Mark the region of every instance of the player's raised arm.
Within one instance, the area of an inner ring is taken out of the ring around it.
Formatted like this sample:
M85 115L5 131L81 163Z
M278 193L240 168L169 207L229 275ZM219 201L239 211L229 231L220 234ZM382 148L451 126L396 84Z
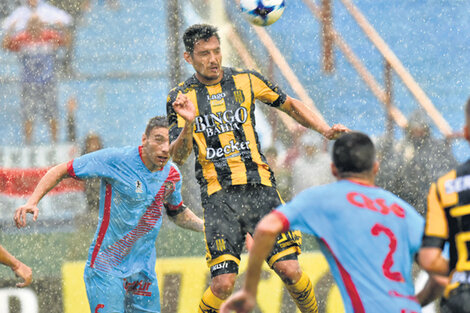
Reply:
M170 146L170 154L174 162L180 165L184 163L191 153L193 146L192 142L194 121L196 115L195 106L189 99L186 95L180 93L175 100L172 105L173 110L180 116L185 120L185 124L181 132L175 141L172 142Z
M331 127L325 122L321 119L309 108L302 102L298 100L291 97L287 96L286 101L281 105L280 109L296 120L299 123L303 126L314 130L318 132L328 139L332 140L338 138L342 133L350 131L347 127L341 124L336 124Z
M174 223L180 227L194 231L199 232L203 232L204 225L203 220L196 215L187 207L183 204L180 209L173 213L169 209L167 204L164 204L167 210L167 214Z
M14 216L14 220L17 227L21 228L26 226L26 214L28 213L33 214L33 220L36 222L39 211L37 205L42 198L64 178L68 176L67 163L63 163L49 169L47 173L42 177L26 204L17 208Z
M221 308L220 313L227 313L234 311L239 313L250 312L256 304L256 300L257 290L260 278L262 265L274 245L277 235L283 231L284 225L280 217L276 213L271 213L262 219L257 226L253 237L254 241L250 249L247 269L245 275L246 278L242 289L228 298Z

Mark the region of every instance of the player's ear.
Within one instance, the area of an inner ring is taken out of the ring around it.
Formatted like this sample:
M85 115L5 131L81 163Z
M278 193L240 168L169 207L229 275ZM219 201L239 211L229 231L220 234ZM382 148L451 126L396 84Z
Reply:
M467 125L466 124L463 128L463 134L465 139L470 142L470 134L469 130L470 131Z
M147 137L145 133L143 133L142 136L142 146L144 146L147 140Z
M379 161L376 160L373 165L373 172L374 176L377 175L378 171L379 171L380 165Z
M186 62L192 65L192 58L190 53L186 51L185 51L183 55Z
M336 166L335 167L334 163L331 163L331 172L334 177L338 178L338 170Z

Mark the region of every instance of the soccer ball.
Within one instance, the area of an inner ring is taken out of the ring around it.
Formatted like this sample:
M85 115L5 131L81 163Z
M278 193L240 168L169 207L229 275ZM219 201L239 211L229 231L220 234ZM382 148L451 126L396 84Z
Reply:
M285 0L240 0L240 8L245 18L251 23L260 26L267 26L272 24L278 20L281 16L285 8Z

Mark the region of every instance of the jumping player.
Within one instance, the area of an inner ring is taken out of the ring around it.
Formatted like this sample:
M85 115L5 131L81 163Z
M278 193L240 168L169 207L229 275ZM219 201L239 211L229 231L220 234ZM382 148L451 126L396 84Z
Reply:
M436 182L431 185L428 196L425 231L421 248L419 254L418 261L422 268L432 273L449 276L450 282L446 288L441 303L441 313L470 313L470 263L469 259L470 249L468 244L470 231L470 159L464 163L439 178ZM465 139L470 142L470 98L466 104L465 110L466 124L463 129ZM441 253L446 242L449 242L449 260L443 257Z
M260 221L254 234L254 242L250 251L245 283L242 289L227 300L220 312L228 313L231 309L237 312L248 312L254 307L262 263L272 248L279 233L292 229L299 229L316 237L341 293L346 313L366 312L370 313L383 312L419 313L421 309L415 297L411 271L414 254L419 250L424 224L424 220L413 207L391 193L374 186L374 179L378 169L373 143L367 135L355 131L344 135L334 143L332 173L339 180L335 183L307 189L294 198L291 202L279 207Z
M196 176L201 188L202 205L204 209L205 235L207 250L206 259L211 272L211 284L204 294L199 306L199 312L218 312L221 304L232 292L238 270L239 261L246 233L252 233L257 222L282 202L276 188L274 175L261 151L257 133L255 129L255 100L259 100L288 114L301 124L320 133L331 140L348 129L340 124L331 127L314 114L305 104L288 96L278 87L256 72L252 71L223 67L219 36L215 27L204 24L190 26L185 32L183 38L185 46L184 58L194 69L196 73L171 91L167 100L167 111L170 127L170 153L177 164L183 163L194 148L196 159ZM300 249L301 234L297 231L290 231L280 236L272 252L267 258L267 262L282 279L301 312L317 312L317 307L312 284L309 279L301 270L297 260Z
M39 182L26 205L19 207L16 211L14 219L18 228L26 226L26 214L31 213L36 221L39 211L37 205L43 196L64 178L69 177L84 179L95 177L101 177L101 196L98 227L93 241L90 247L84 277L91 312L160 312L159 292L156 278L155 265L156 258L155 243L162 221L162 211L165 206L168 215L177 225L191 230L203 232L203 221L184 206L181 196L181 176L179 170L169 161L169 135L166 117L158 116L150 119L142 136L142 145L138 147L110 148L83 155L67 163L63 163L51 168Z

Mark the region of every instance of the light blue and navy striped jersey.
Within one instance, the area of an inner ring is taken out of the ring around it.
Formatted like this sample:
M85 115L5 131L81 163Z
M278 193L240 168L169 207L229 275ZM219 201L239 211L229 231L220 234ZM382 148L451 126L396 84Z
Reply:
M81 179L96 177L101 177L99 216L98 227L89 250L87 265L91 267L118 277L126 277L135 273L143 271L154 277L156 256L155 245L156 238L162 222L163 201L168 203L171 208L177 209L182 205L181 188L182 181L180 172L174 164L169 161L161 171L150 172L142 161L141 152L141 147L127 147L105 149L84 155L69 162L68 171L70 176Z
M274 211L283 219L285 229L297 229L316 237L326 258L341 293L346 313L378 313L406 313L421 312L415 293L411 272L414 255L420 247L424 226L424 220L411 206L391 193L377 187L357 183L347 180L341 180L335 183L308 189L301 193L290 202Z

